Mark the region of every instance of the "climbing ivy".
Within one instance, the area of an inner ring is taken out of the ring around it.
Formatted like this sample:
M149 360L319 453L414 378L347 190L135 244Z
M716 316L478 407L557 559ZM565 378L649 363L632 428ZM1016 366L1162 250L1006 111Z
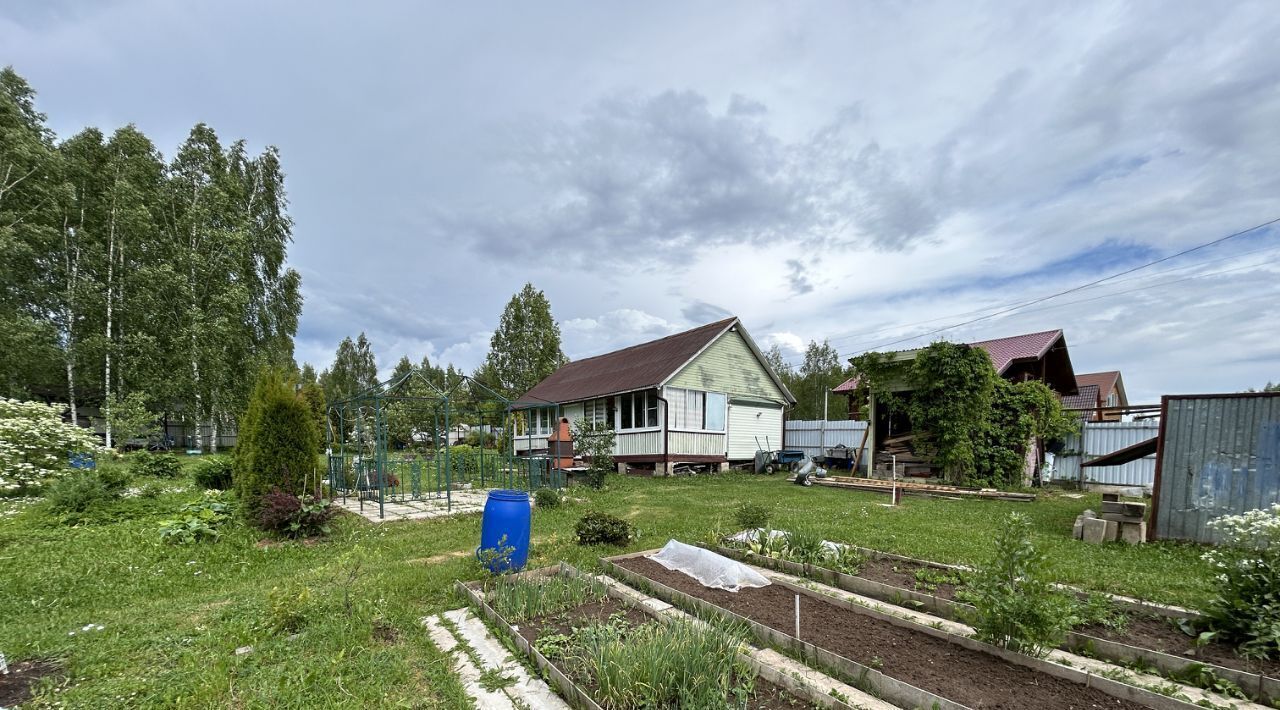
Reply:
M934 460L948 480L958 484L992 486L1004 488L1020 486L1027 446L1034 438L1058 439L1075 429L1074 421L1065 413L1055 393L1041 382L1011 383L1000 378L985 351L962 344L938 342L919 350L913 359L902 359L894 353L869 353L850 359L853 373L858 379L857 397L863 402L873 393L879 405L906 412L911 419L917 446L934 450Z

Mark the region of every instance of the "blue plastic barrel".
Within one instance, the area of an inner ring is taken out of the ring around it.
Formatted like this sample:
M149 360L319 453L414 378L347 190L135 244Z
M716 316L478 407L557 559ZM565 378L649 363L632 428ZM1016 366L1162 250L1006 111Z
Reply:
M531 507L528 493L518 490L493 490L488 494L483 514L480 546L477 550L477 557L485 562L491 572L517 571L523 568L527 561L531 530Z

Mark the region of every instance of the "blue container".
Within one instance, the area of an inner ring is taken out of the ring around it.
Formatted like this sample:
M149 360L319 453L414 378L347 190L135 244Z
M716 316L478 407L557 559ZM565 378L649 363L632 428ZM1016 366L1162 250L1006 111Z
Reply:
M531 507L528 493L518 490L494 490L489 492L483 513L481 542L476 554L486 565L492 573L521 570L527 562L531 530Z

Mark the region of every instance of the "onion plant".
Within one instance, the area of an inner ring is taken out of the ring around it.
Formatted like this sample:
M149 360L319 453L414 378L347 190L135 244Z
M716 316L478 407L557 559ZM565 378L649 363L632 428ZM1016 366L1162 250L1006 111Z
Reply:
M602 600L607 594L604 586L593 580L556 575L547 577L501 577L486 589L487 600L499 614L513 622L560 612L579 606L590 601Z

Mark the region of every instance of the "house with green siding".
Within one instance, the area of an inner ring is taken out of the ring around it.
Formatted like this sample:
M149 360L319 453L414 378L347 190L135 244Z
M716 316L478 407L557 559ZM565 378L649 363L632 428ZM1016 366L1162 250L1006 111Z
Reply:
M515 433L515 449L520 454L544 452L548 447L547 438L561 419L572 423L583 418L612 427L616 434L614 458L620 470L642 468L663 476L680 464L707 464L725 467L731 462L752 460L758 446L781 447L785 411L796 402L737 317L732 317L677 334L564 365L520 398L516 407L527 409L528 421Z

